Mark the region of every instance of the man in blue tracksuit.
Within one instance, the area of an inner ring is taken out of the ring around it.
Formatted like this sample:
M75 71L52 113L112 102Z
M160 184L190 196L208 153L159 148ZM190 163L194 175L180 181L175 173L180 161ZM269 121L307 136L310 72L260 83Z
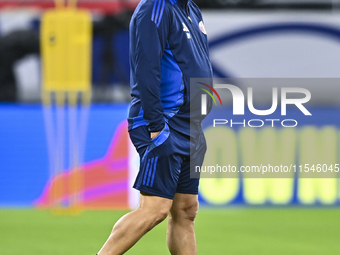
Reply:
M195 166L202 165L206 148L205 140L201 126L202 117L200 107L190 107L190 101L200 102L201 90L190 90L190 78L212 78L212 71L209 57L207 37L199 8L190 0L142 0L135 11L130 24L130 43L131 89L132 101L130 106L128 119L130 137L140 156L140 170L133 186L141 192L140 202L138 208L126 215L116 223L108 240L98 254L105 255L122 254L135 244L142 236L169 215L167 238L168 248L172 254L183 254L188 255L197 253L194 229L194 220L198 210L198 178L190 178L190 165ZM211 101L208 101L208 109L211 109Z

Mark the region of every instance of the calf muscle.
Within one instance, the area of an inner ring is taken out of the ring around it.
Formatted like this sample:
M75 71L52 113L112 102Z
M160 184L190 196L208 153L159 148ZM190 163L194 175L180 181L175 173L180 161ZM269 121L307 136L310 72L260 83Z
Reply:
M164 220L168 215L172 204L172 200L164 198L153 196L143 193L141 195L139 206L133 211L125 215L115 224L111 233L108 239L98 254L99 255L115 255L122 254L131 248L138 240L155 226Z

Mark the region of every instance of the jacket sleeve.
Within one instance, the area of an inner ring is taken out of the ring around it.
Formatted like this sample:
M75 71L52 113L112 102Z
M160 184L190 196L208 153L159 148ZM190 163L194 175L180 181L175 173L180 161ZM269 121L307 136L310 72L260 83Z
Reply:
M142 107L144 111L144 120L148 123L147 127L150 132L154 132L161 131L165 125L165 121L163 115L163 109L160 96L161 68L161 61L167 41L169 30L169 12L165 9L165 0L155 0L155 2L149 1L144 4L139 11L136 18L135 31L136 35L135 50L135 70L137 86L140 96Z

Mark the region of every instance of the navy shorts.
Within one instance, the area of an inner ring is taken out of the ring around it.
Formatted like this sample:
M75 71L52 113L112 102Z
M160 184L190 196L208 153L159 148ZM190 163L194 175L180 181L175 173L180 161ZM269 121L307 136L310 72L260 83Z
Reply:
M141 126L129 131L130 137L140 156L140 168L133 187L142 192L166 198L173 199L175 193L192 194L198 194L199 178L190 178L190 166L201 166L203 162L206 149L206 143L203 132L195 139L180 133L170 127L166 124L164 128L157 137L152 140L146 126Z

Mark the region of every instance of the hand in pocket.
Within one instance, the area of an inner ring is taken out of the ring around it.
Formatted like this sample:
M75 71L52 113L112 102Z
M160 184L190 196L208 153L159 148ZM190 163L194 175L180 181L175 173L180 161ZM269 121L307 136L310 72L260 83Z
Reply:
M152 140L157 137L160 133L162 131L157 131L159 132L152 132L151 131L150 136Z

